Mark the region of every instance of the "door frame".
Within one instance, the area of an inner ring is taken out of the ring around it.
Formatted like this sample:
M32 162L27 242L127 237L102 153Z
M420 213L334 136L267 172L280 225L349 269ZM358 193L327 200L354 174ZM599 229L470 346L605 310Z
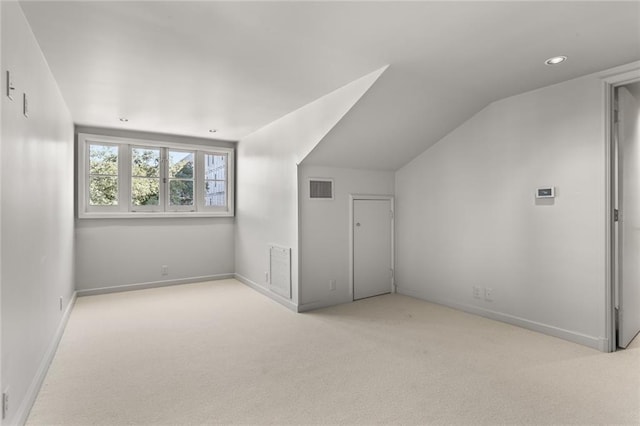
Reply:
M352 301L354 297L354 212L354 202L358 200L387 200L390 202L391 216L391 264L392 272L390 293L396 293L395 276L395 206L394 197L391 195L381 195L355 194L351 193L349 196L349 287L349 295Z
M615 169L614 118L614 101L615 89L620 86L640 81L640 60L599 74L603 84L604 123L605 153L605 219L606 223L605 232L605 254L606 258L605 265L605 338L600 349L606 352L613 352L617 350L616 329L616 312L615 308L616 300L616 249L617 241L615 229L614 213Z

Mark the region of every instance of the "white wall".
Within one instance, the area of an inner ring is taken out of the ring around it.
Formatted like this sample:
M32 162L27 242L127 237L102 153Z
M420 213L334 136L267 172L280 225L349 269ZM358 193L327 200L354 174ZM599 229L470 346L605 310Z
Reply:
M298 303L298 203L297 166L373 84L387 67L383 67L289 114L261 129L239 142L237 156L236 183L237 187L236 208L236 274L239 279L290 307L295 309ZM274 244L292 249L292 296L290 301L267 291L265 272L269 270L268 244Z
M151 285L171 284L232 276L234 272L234 218L213 218L91 219L76 219L76 287L80 294L91 294L96 290L100 292L118 290L125 288L141 288ZM87 133L161 141L215 146L234 147L234 143L193 138L116 130L78 127L75 133ZM161 275L161 265L168 265L168 275Z
M397 291L543 331L595 347L604 348L605 323L605 174L604 117L601 82L592 75L494 102L396 173ZM557 198L550 202L534 200L535 188L546 185L556 186ZM493 289L493 302L473 298L472 286Z
M2 373L3 358L2 353L2 253L1 242L0 244L0 392L5 389L2 378L3 374ZM2 140L3 136L2 127L3 108L4 102L0 101L0 241L2 241L2 228L1 224L2 210L1 206L2 194L2 148L3 144ZM0 73L5 72L2 44L0 39ZM0 3L0 37L2 36L2 30L3 26L2 24L3 8ZM6 81L0 78L0 84L6 86ZM0 419L0 426L2 423L2 419Z
M312 165L302 165L299 170L300 234L301 271L300 276L300 309L303 310L349 302L353 300L352 291L349 287L349 194L386 195L394 195L394 172L325 167ZM318 200L308 199L308 178L330 178L334 180L334 200ZM329 280L336 280L336 290L330 290Z
M98 289L104 290L115 287L120 289L124 286L142 287L146 284L163 282L172 283L211 279L232 276L234 271L234 218L180 218L178 219L83 219L77 220L76 229L77 249L76 260L77 288L81 294L88 294L85 290ZM161 275L161 265L168 265L168 275Z
M64 313L73 296L73 224L73 124L66 106L18 3L2 2L1 48L2 54L2 149L1 157L2 301L2 390L8 389L10 400L8 417L2 424L19 424L24 421L36 392L59 333ZM5 96L6 70L13 72L16 88L13 102ZM22 115L22 93L28 93L30 113L28 119ZM59 306L59 297L63 298L63 311Z
M292 301L297 301L297 208L296 185L295 139L284 139L281 132L276 131L272 135L267 132L260 132L249 139L240 142L238 148L238 166L236 170L236 183L237 187L236 200L235 271L240 280L255 287L266 288L267 282L264 274L269 271L268 244L275 244L292 249Z

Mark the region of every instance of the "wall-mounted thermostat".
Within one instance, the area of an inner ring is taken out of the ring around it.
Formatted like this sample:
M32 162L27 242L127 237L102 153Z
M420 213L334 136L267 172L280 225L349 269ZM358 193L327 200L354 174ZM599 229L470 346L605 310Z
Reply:
M541 188L537 188L536 193L536 198L554 198L555 196L555 187L543 187Z

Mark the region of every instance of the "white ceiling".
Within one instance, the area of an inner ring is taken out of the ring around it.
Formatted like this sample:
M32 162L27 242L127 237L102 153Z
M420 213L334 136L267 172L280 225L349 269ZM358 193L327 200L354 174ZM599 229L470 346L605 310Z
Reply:
M313 164L396 170L487 104L501 98L640 59L640 2L477 2L217 2L147 1L137 2L55 1L35 2L20 2L77 124L231 140L239 140L268 123L386 64L391 65L378 81L307 159ZM562 54L570 57L565 64L551 68L542 62L549 57ZM119 117L128 117L129 123L120 123Z

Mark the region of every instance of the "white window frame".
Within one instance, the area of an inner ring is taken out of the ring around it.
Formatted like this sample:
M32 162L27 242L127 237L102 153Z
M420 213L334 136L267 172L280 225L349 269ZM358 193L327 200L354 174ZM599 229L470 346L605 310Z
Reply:
M207 145L185 144L79 133L77 144L78 171L77 184L78 202L77 207L78 217L82 219L99 218L208 217L234 217L234 163L234 149ZM89 144L118 146L118 204L114 206L89 206ZM159 206L133 206L131 196L131 151L133 147L161 149L161 163L160 182L161 186ZM168 150L187 152L195 152L194 195L194 206L170 206L168 196ZM204 167L204 154L226 156L226 207L205 206L204 185L206 179Z

